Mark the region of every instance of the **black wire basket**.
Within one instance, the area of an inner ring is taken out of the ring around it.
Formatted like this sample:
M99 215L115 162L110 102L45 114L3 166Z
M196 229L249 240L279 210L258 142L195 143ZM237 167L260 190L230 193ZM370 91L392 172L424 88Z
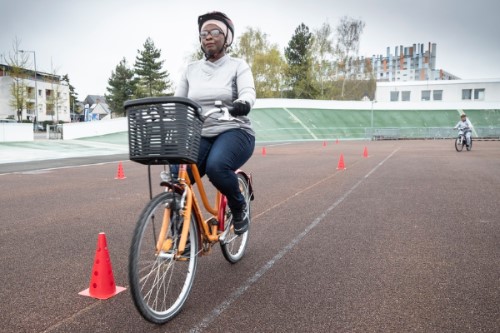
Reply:
M200 144L201 132L203 122L200 118L201 106L188 98L176 97L152 97L126 101L124 105L128 120L129 154L132 161L148 165L171 164L187 164L196 163Z

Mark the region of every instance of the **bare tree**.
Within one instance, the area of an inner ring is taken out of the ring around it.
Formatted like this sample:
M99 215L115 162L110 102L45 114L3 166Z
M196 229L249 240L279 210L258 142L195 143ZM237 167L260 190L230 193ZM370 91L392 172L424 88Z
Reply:
M325 81L331 76L332 61L334 50L332 36L333 32L331 27L329 23L325 22L320 28L314 31L313 47L314 63L314 70L317 74L317 79L319 83L320 87L320 98L324 98L325 85Z
M9 52L8 57L6 60L7 64L10 68L10 72L9 74L12 79L12 84L10 88L10 105L16 112L17 121L22 121L22 111L26 108L28 101L28 87L25 80L28 78L28 73L26 69L28 62L28 55L20 52L20 47L21 41L16 37L13 42L12 52Z
M345 91L345 83L349 78L349 70L350 72L349 64L358 53L359 49L360 37L366 24L362 21L345 16L341 18L339 25L336 27L337 37L337 42L335 52L337 56L339 69L344 72L344 77L341 96L344 97Z
M60 77L57 75L55 69L52 72L51 84L51 88L52 88L50 92L45 92L51 94L47 98L46 104L47 110L47 115L52 115L52 120L54 124L58 124L60 121L60 111L61 105L63 100L61 95L63 90L62 87Z

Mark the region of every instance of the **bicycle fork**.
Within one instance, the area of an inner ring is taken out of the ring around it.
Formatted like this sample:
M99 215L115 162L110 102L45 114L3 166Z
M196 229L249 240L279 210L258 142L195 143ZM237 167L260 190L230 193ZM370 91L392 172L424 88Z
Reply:
M156 244L156 254L163 257L171 257L174 255L177 259L182 255L185 249L189 234L192 206L193 199L190 190L187 186L182 195L180 202L177 207L174 202L170 202L165 205L163 217L159 235ZM177 237L178 241L176 254L168 253L174 247L174 234L167 236L168 231L176 227L174 223L171 219L172 216L176 216L171 211L179 208L179 214L183 221L180 237Z

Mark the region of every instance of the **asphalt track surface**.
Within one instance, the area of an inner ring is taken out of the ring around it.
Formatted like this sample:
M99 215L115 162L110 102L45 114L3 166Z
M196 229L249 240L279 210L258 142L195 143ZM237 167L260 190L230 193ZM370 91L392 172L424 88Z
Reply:
M472 152L456 153L451 140L431 141L321 142L279 144L256 148L254 155L244 168L253 174L256 197L252 207L253 216L249 246L244 259L235 265L226 262L217 246L209 256L200 258L195 284L183 311L169 323L159 326L145 322L134 307L128 289L108 300L98 300L77 294L89 286L98 233L105 231L116 284L128 288L127 266L128 250L137 217L149 198L146 167L129 161L122 155L94 158L90 157L0 165L1 258L0 263L0 332L500 332L500 142L475 142ZM116 179L119 161L123 161L124 179ZM342 153L346 170L336 170ZM369 157L362 157L366 145Z

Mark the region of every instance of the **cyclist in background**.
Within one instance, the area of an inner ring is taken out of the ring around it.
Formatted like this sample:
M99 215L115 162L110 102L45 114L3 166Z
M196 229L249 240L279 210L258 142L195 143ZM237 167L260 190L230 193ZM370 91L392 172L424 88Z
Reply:
M455 129L463 129L465 137L466 137L466 143L467 147L470 147L471 137L472 125L465 113L462 113L460 118L461 118L454 128Z
M233 216L233 223L236 234L243 234L248 228L248 218L245 200L239 189L239 185L235 171L241 167L252 156L255 145L255 133L247 116L255 102L256 96L253 75L249 66L244 60L231 57L226 53L226 49L232 44L234 36L234 23L222 12L211 12L198 17L199 40L205 59L190 63L182 76L175 92L175 96L190 98L202 106L203 114L214 107L216 101L221 101L224 106L229 107L232 120L220 120L221 114L217 113L213 114L204 122L197 164L201 176L206 174L213 185L226 197Z

